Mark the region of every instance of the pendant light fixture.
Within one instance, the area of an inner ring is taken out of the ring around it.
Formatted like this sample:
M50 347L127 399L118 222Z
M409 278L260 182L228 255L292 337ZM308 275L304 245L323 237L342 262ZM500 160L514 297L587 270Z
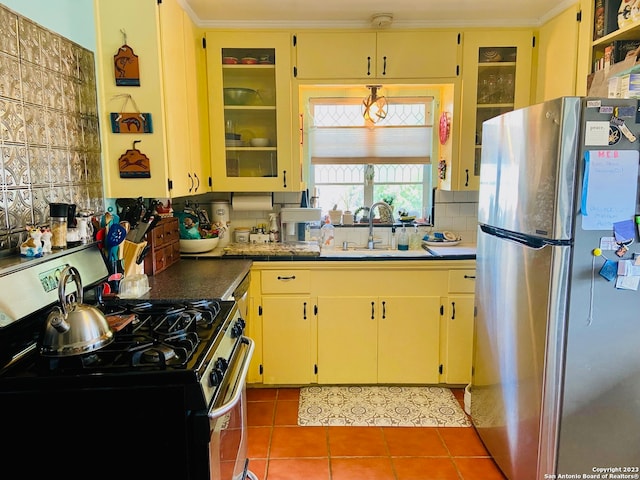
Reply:
M387 113L387 99L383 96L378 96L378 89L383 87L380 85L368 85L365 87L369 88L371 93L363 100L362 107L362 113L365 120L374 124L386 117Z

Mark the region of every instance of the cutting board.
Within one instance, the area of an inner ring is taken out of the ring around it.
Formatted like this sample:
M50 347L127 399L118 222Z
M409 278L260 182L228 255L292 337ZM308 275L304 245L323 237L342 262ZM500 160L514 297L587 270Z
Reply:
M106 318L110 328L114 332L118 332L126 327L130 323L135 319L136 315L134 314L113 314L111 315L107 315Z

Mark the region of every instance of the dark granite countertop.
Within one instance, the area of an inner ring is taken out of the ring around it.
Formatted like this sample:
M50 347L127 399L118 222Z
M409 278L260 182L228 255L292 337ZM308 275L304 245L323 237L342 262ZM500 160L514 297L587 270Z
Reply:
M183 258L165 270L155 275L148 277L151 290L140 298L145 299L164 300L207 299L219 299L228 300L238 285L249 272L252 264L251 260L245 259L211 259Z

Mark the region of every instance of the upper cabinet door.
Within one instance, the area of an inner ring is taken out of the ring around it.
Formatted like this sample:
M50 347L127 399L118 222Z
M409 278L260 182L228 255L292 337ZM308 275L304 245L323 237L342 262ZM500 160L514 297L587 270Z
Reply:
M463 41L462 110L459 162L453 166L451 174L451 190L478 190L482 147L482 125L484 121L509 111L527 106L531 103L531 79L533 48L533 32L527 29L507 31L475 31L465 32Z
M457 31L433 30L434 31L388 32L303 32L295 35L296 57L296 67L293 75L300 79L361 79L382 80L391 78L396 79L419 79L455 77L458 72L460 53L460 36Z
M216 31L207 33L207 65L212 183L213 191L296 191L300 189L300 170L292 160L292 131L290 77L290 36L286 33L272 33Z
M295 77L302 79L333 79L337 78L354 79L376 78L376 33L303 32L295 35L295 43L297 54Z
M377 78L432 78L453 77L458 76L460 51L460 34L456 31L441 31L399 32L377 32Z
M166 117L166 134L167 156L172 197L205 193L208 189L208 180L205 175L200 158L200 128L198 112L198 88L194 28L188 16L178 4L176 0L164 1L159 7L160 21L161 55L164 89L164 102Z

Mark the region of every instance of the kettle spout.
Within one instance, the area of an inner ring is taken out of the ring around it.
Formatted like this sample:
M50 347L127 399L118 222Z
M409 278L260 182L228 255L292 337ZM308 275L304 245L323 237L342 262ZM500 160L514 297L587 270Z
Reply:
M59 333L63 333L67 332L70 328L69 323L65 319L61 310L61 309L57 308L57 311L52 311L49 317L49 322L52 327Z

